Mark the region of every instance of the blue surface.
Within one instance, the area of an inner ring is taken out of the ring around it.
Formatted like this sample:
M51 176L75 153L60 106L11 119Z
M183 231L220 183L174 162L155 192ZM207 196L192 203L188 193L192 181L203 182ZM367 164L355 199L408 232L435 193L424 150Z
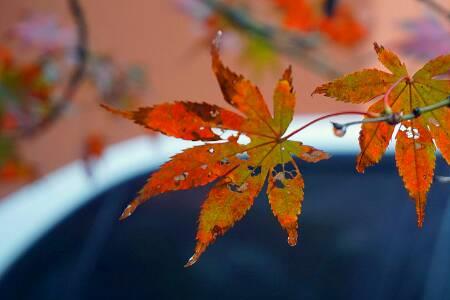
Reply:
M207 250L198 263L187 270L183 266L192 253L198 213L208 187L182 192L174 192L157 197L143 206L127 221L120 223L117 218L123 208L145 181L144 175L118 185L104 192L68 217L34 245L6 274L0 284L1 299L257 299L450 299L450 209L448 205L449 185L435 183L430 193L424 229L416 229L414 204L409 199L396 170L393 157L385 157L381 164L368 170L365 175L358 175L354 170L354 156L336 156L331 160L314 164L300 164L306 186L303 212L300 218L300 243L294 248L287 246L286 236L273 216L264 194L259 197L245 218ZM439 159L436 174L447 175L448 167Z

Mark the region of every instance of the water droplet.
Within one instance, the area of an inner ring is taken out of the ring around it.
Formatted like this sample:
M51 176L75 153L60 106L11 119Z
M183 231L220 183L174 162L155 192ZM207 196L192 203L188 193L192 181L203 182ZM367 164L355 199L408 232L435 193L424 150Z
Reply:
M199 128L199 130L204 130L206 128L202 126L202 127Z
M204 170L208 168L208 165L206 164L204 164L199 167Z
M214 148L210 148L209 147L208 152L212 154L213 153L215 152Z
M333 133L338 137L343 137L346 133L346 128L347 127L341 124L332 122L333 128Z
M221 30L218 30L215 37L213 41L213 45L217 48L220 48L220 45L223 33Z

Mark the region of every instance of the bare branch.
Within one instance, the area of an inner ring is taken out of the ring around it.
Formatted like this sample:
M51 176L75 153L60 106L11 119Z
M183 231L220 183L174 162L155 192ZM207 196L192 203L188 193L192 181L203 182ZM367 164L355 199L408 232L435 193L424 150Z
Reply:
M23 129L17 133L14 137L24 137L31 136L46 128L56 120L72 101L75 93L79 86L85 73L88 53L88 32L85 17L81 6L78 0L68 0L69 8L77 29L78 41L76 48L77 64L71 75L65 88L62 93L59 101L52 107L50 112L42 119L35 124Z
M450 21L450 11L443 6L443 5L439 3L434 0L417 0L423 3L429 7L434 11L446 18L446 19Z
M423 114L443 107L450 107L450 95L448 97L441 101L437 103L427 106L414 108L410 114L403 115L400 113L391 113L385 114L379 117L369 118L365 118L361 120L340 124L342 123L332 123L335 130L339 129L344 131L349 127L353 125L361 124L366 123L372 123L385 122L394 125L399 123L403 121L410 120L417 118Z
M319 58L312 55L311 51L318 46L320 39L317 35L307 37L299 35L294 32L272 26L261 24L253 19L246 13L227 4L223 1L211 0L200 0L202 2L229 22L235 28L244 34L257 37L265 41L276 49L300 61L309 68L323 75L328 78L335 78L339 76L340 72L334 69L323 57Z

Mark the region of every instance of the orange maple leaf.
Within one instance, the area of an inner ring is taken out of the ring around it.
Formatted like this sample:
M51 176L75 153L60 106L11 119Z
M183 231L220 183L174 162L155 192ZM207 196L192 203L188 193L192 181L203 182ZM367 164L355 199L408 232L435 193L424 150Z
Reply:
M329 16L324 12L323 1L291 0L274 0L276 4L283 12L283 22L285 27L303 32L320 31L331 40L343 46L352 46L366 36L367 32L365 28L355 17L350 7L344 4L338 4L333 14Z
M315 10L309 2L304 0L275 0L276 5L284 12L283 21L284 25L288 28L297 29L303 32L307 32L312 31L317 29L320 22Z
M336 10L332 16L326 16L321 20L319 28L324 33L332 40L341 45L346 46L351 46L357 43L367 35L367 31L362 25L354 16L348 6L338 6Z
M268 177L267 195L274 214L281 225L288 232L288 243L293 246L297 241L298 216L301 210L304 183L293 155L310 162L316 162L329 157L326 153L296 141L291 141L283 136L293 118L295 103L295 96L292 85L291 67L286 70L276 86L274 94L274 115L273 118L258 88L242 76L234 73L222 64L217 48L212 46L212 67L226 101L242 114L234 113L223 108L205 103L181 102L167 103L150 107L141 108L135 111L119 111L103 105L107 110L120 115L148 128L159 131L164 134L188 140L220 141L190 148L176 155L151 176L136 198L127 206L120 219L128 218L138 206L154 196L168 191L188 189L217 181L204 202L200 213L195 252L186 265L190 266L196 262L204 251L218 236L222 235L244 216L253 203L254 198L260 193L266 179ZM223 141L214 128L237 131L237 134ZM244 136L251 140L247 144L241 141Z
M367 69L344 76L336 80L317 87L313 94L322 94L340 101L356 103L365 103L385 94L385 99L378 100L368 108L368 112L381 114L385 112L385 100L395 113L409 114L414 112L414 108L425 106L439 102L448 97L450 93L450 80L435 78L450 71L450 54L440 56L428 62L411 77L408 74L405 66L396 54L375 43L375 48L379 61L391 72L389 73L376 69ZM435 164L435 144L440 150L445 160L450 164L450 111L448 107L444 107L424 114L415 119L401 122L396 138L395 154L397 167L410 196L415 200L419 228L423 225L426 196L433 180ZM356 167L358 172L363 173L365 168L379 162L390 142L395 126L384 122L378 123L363 123L359 139L361 153L357 156Z

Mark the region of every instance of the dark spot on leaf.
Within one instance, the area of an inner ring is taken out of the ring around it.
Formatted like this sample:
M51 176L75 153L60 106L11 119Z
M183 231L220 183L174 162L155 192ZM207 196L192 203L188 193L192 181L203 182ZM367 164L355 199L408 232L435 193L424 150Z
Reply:
M222 235L224 231L224 228L219 227L221 226L215 225L212 230L211 232L214 237L216 237L218 235Z
M261 172L261 166L254 167L252 166L248 166L248 170L252 171L251 174L251 176L258 176Z

